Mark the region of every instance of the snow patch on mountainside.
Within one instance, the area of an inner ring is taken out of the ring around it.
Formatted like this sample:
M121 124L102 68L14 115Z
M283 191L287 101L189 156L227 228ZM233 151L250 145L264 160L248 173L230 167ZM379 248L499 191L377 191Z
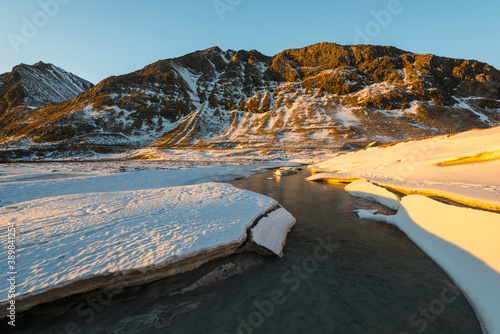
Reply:
M384 95L390 93L395 90L397 90L395 87L385 82L381 82L383 83L375 83L359 91L352 95L354 96L361 100L368 99L374 96L379 95Z
M494 125L487 116L482 113L475 110L467 103L470 98L460 98L454 97L457 102L455 105L456 108L461 108L466 109L470 111L476 115L481 121L489 124Z
M195 101L199 103L199 99L196 93L197 93L197 84L198 80L201 76L201 74L194 74L187 69L172 62L171 65L184 81L187 85L188 86L190 91L188 92L192 98L194 103Z

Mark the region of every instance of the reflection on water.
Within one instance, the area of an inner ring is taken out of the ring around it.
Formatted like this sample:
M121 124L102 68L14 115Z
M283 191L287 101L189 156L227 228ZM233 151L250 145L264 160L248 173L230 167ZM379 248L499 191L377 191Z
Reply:
M263 261L257 256L236 256L226 261L250 263L246 272L211 286L200 288L187 294L168 297L166 293L181 281L192 279L197 272L143 286L108 292L107 303L99 303L99 295L102 291L70 298L34 309L19 317L18 323L26 325L20 333L65 333L71 328L90 333L398 333L482 333L473 310L463 295L455 288L446 274L395 227L377 222L361 221L351 213L355 208L381 208L375 204L350 197L340 186L304 181L309 171L303 171L298 174L270 180L271 172L232 182L235 186L273 197L296 217L297 224L288 236L283 259L268 258Z

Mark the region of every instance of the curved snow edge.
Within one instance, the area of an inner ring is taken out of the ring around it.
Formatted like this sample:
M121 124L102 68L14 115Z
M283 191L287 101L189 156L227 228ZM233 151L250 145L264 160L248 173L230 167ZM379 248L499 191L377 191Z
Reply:
M363 219L368 219L388 223L396 226L412 240L415 244L438 264L453 280L460 288L473 307L485 333L500 333L500 327L500 303L500 260L498 256L500 248L497 238L500 233L500 214L458 207L438 202L424 196L416 195L411 195L403 198L401 202L401 206L396 215L392 216L374 214L368 210L358 210L357 214Z
M255 227L251 229L250 237L252 242L259 246L264 247L280 257L283 257L283 250L286 240L287 235L295 224L296 220L288 211L281 207L276 210L271 212L266 216L262 217L257 223Z
M345 190L351 195L355 197L364 198L373 201L390 208L394 210L398 210L401 206L399 197L393 193L368 181L364 180L357 180L352 182L345 187Z
M374 210L359 210L355 211L360 218L384 222L396 226L412 240L417 246L437 263L453 280L460 288L474 309L477 316L485 333L500 333L500 305L498 301L500 297L500 245L497 240L500 233L500 214L482 211L470 208L464 208L442 203L421 195L409 195L401 199L385 189L365 180L358 180L349 184L344 188L353 196L368 199L389 207L398 206L396 216L374 214Z
M423 196L411 195L402 199L402 209L395 215L395 225L411 238L419 247L442 267L456 282L472 304L486 333L500 333L500 303L500 261L498 257L500 253L500 245L496 239L500 233L500 218L498 214L443 204ZM431 216L427 212L440 212ZM422 210L422 206L429 210Z
M464 205L476 208L484 209L492 211L500 212L500 206L495 202L489 202L472 197L468 197L461 194L456 194L448 191L438 190L427 188L420 188L412 187L409 185L396 185L384 182L375 178L366 179L361 177L353 177L348 174L338 173L323 172L312 175L305 179L309 181L323 181L342 184L348 184L357 181L363 181L374 182L381 187L398 191L406 195L412 195L433 196L445 198Z

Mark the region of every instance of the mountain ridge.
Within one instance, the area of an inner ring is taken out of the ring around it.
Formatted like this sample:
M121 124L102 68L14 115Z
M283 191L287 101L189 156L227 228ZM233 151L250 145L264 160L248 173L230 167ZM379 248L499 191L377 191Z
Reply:
M132 148L151 146L159 149L180 147L213 148L254 147L263 148L340 148L348 144L364 146L373 141L387 142L500 125L500 72L488 64L473 60L456 59L425 54L416 54L388 46L354 45L340 45L332 43L319 43L302 48L285 50L271 57L254 50L224 51L217 47L196 51L180 57L160 60L128 74L109 77L70 100L29 111L18 122L9 125L9 131L0 131L0 139L4 145L15 145L23 140L41 144L53 142L66 143L68 147L74 147L76 138L80 145L117 145Z

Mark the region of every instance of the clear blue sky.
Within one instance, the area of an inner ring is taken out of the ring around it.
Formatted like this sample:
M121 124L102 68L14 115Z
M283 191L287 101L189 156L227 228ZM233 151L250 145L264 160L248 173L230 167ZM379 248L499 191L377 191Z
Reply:
M500 68L500 0L485 1L377 0L340 1L252 0L144 0L140 1L122 0L0 0L0 73L7 72L20 63L32 64L41 60L52 63L95 83L109 76L132 72L160 59L176 57L194 51L217 45L223 49L256 49L267 55L273 55L285 49L301 47L320 42L335 42L341 44L354 44L359 43L389 45L417 53L428 53L457 58L476 59ZM381 13L378 23L372 12Z

